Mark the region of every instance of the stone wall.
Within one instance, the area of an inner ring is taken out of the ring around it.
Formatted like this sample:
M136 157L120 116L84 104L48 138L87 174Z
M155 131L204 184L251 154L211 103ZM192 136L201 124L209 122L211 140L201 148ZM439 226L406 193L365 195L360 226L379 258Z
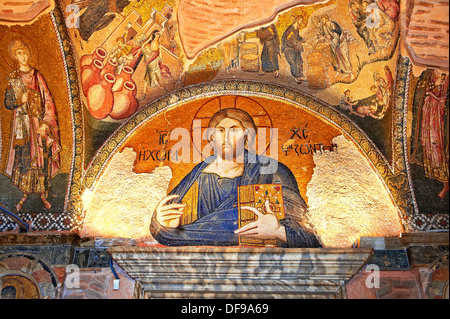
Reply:
M78 284L72 286L71 284L76 282L71 281L70 275L74 273L67 273L65 269L64 270L66 275L62 285L58 291L57 299L131 299L134 295L134 288L135 282L120 269L116 266L116 272L119 278L119 288L115 290L114 281L116 278L110 268L86 268L78 270L80 275Z
M420 233L410 236L374 239L370 238L361 238L360 246L373 246L374 254L363 270L356 275L347 285L347 298L352 299L448 299L449 272L448 249L448 233L436 233L426 236Z
M7 287L12 285L10 278L19 278L22 286L27 287L28 295L21 297L49 299L132 299L138 297L143 284L135 273L131 277L110 256L116 257L114 252L134 250L145 251L149 248L154 252L163 247L122 239L80 238L73 234L31 234L2 233L0 237L0 290L2 298L11 298L17 296ZM347 278L335 293L327 296L337 298L361 299L448 299L449 268L448 255L448 231L439 233L410 234L400 237L361 238L359 248L373 250L363 267L351 278ZM321 267L314 266L313 257L309 262L313 270L310 274L312 279L317 280ZM326 276L339 271L339 261L332 263L333 270L324 268ZM285 255L292 250L287 250L283 255L290 270L300 266L292 264L292 258ZM246 268L250 276L261 276L261 268ZM147 262L143 259L135 259L137 267L144 267ZM343 252L338 249L330 249L329 256ZM306 266L303 257L301 270ZM115 288L116 275L120 280ZM271 272L267 275L272 276L276 273ZM134 260L128 260L129 265ZM213 268L218 271L219 266ZM277 267L278 271L284 267ZM271 264L278 262L274 260Z

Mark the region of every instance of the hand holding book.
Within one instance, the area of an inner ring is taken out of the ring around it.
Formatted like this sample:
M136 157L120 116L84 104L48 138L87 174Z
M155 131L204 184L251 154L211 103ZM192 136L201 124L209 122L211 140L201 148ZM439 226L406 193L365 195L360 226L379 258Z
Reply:
M244 185L238 187L239 229L234 232L239 235L239 244L244 245L254 245L259 246L276 245L280 242L287 242L285 227L280 225L279 220L285 219L283 192L280 184L259 184L257 185Z

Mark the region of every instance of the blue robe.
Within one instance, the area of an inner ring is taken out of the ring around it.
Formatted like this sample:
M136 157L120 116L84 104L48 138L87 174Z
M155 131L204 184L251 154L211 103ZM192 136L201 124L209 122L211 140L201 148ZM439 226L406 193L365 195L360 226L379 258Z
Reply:
M275 25L272 24L271 26L262 28L256 31L257 37L260 37L260 42L263 46L261 57L261 67L262 71L267 72L274 72L279 70L279 63L278 59L280 42Z
M282 39L282 46L281 51L284 52L285 57L290 67L291 74L295 78L300 78L304 76L303 71L303 61L302 56L303 50L302 43L306 42L299 34L299 29L294 28L294 25L290 25L283 34Z
M165 227L158 222L154 214L150 227L151 234L159 243L169 246L234 246L239 244L239 238L234 232L238 227L238 199L237 186L241 185L264 184L282 184L285 208L285 218L280 220L280 225L285 226L287 242L283 243L282 247L322 247L316 237L312 232L301 227L301 221L307 210L306 204L300 195L295 177L286 165L267 157L254 155L250 157L246 151L244 158L244 171L242 175L233 179L222 178L212 173L204 173L203 170L214 160L215 154L196 166L168 195L180 195L170 203L180 203L193 184L197 181L199 191L197 220L189 224L175 228ZM269 174L264 174L264 166L276 164L277 169L275 173Z

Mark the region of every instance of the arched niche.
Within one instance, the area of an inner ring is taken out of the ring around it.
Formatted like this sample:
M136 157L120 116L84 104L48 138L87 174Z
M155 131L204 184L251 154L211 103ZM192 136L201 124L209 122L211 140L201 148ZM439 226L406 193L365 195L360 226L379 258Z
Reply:
M56 298L57 293L57 289L60 285L58 277L52 267L38 257L32 254L16 252L18 253L6 253L0 255L0 299L51 299Z
M81 232L82 236L127 237L151 240L148 227L155 205L196 165L195 147L192 142L190 161L183 163L175 163L169 151L178 140L169 140L170 132L177 127L190 133L193 142L193 120L207 121L215 110L226 107L244 108L255 119L256 126L278 128L276 155L278 160L289 167L295 176L302 196L309 207L309 217L325 247L349 247L362 236L395 236L404 231L405 222L402 199L398 196L395 169L382 155L364 133L347 117L332 107L317 99L302 93L282 87L266 84L242 81L226 81L190 87L167 96L143 108L108 139L89 166L82 182L81 201L83 206L84 222ZM263 150L270 157L270 147Z

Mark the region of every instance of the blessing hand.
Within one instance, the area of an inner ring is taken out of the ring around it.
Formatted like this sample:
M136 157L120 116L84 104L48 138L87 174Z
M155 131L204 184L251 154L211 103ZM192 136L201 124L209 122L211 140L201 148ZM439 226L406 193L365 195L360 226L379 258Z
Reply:
M275 214L271 209L269 200L266 200L264 208L265 208L266 214L260 212L255 208L247 206L240 208L242 209L250 211L256 214L257 220L242 227L233 232L239 235L251 238L262 239L277 239L286 242L286 232L284 226L280 225L277 218Z

